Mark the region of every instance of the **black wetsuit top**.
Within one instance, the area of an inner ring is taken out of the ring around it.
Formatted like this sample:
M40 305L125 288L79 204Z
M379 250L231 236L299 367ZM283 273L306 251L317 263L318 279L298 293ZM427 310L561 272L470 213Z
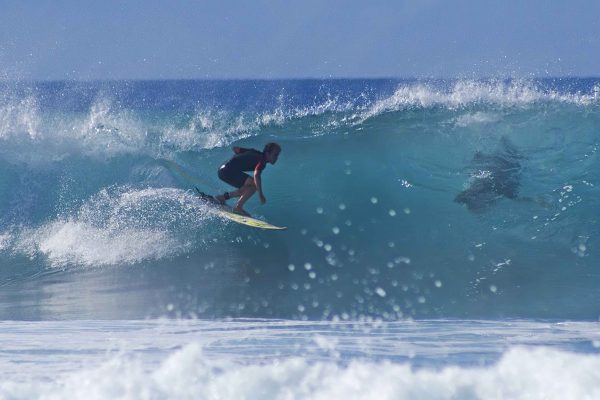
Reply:
M267 162L264 153L254 149L250 149L240 148L240 152L234 155L233 157L220 167L218 174L219 178L233 186L239 188L243 186L246 180L250 176L242 171L262 171L266 166Z

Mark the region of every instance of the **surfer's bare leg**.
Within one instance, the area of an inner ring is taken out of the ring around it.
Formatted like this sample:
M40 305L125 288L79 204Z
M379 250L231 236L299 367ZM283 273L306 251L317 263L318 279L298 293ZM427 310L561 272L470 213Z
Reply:
M233 209L234 212L237 212L242 213L248 215L246 211L242 208L247 200L253 196L256 191L256 189L254 185L251 186L245 186L241 189L245 189L240 197L236 205Z
M246 201L252 197L256 191L256 187L252 178L248 178L245 183L241 188L234 192L235 196L231 192L230 195L231 197L237 197L239 194L240 198L236 205L233 209L234 212L240 213L245 215L249 215L243 208Z
M234 198L240 197L236 205L233 209L233 211L245 215L250 215L242 208L247 200L252 197L256 191L256 187L252 178L248 178L242 187L234 191L227 193L227 199L225 195L219 195L215 197L219 203L224 204L226 200L230 198Z

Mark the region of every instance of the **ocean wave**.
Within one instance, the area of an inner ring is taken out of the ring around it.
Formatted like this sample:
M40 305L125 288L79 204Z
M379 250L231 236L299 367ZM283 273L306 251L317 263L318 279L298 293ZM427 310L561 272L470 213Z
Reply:
M173 353L156 368L148 369L137 359L121 355L95 368L85 368L53 382L38 382L34 383L5 381L0 384L0 396L13 399L37 398L54 399L146 399L150 398L189 399L231 399L252 398L275 399L487 399L590 399L600 397L600 378L597 373L600 363L599 356L569 353L548 348L513 348L503 355L499 362L491 366L474 368L447 367L440 370L428 369L413 369L410 364L356 360L345 366L328 361L310 362L301 358L285 359L253 365L240 365L224 359L211 359L205 356L200 345L191 344Z
M209 316L274 316L288 318L379 318L448 316L495 317L500 315L545 318L597 319L599 312L593 301L580 301L597 295L597 281L587 273L598 261L598 109L571 103L537 104L535 99L551 98L551 90L533 84L464 82L447 84L394 82L357 102L366 84L359 83L349 87L347 96L326 92L315 98L313 88L299 84L297 102L293 93L264 107L211 107L209 102L147 106L102 94L73 110L48 108L43 96L29 95L3 103L15 105L0 137L0 209L0 247L7 281L19 275L20 262L29 271L71 266L161 265L167 278L173 264L215 265L220 274L229 268L243 276L230 280L242 285L217 297L201 288L174 287L194 299L183 305L183 312L198 311L197 304L207 305ZM232 155L230 149L219 147L243 138L238 145L257 148L270 140L280 141L285 150L279 163L265 171L266 207L259 207L257 195L249 201L247 211L290 228L276 235L214 220L193 194L166 186L220 192L228 187L215 176L218 165ZM506 173L505 143L509 140L520 155L512 165L519 173ZM466 189L472 204L482 204L478 214L453 200ZM162 159L170 160L197 179L179 179ZM473 175L497 179L493 185L477 185ZM107 276L132 268L106 268ZM161 100L163 83L151 83ZM370 111L374 118L351 128ZM582 93L589 93L590 80L579 85ZM492 99L496 105L479 104L477 99ZM400 104L428 104L425 110ZM496 106L504 98L509 109ZM533 105L522 110L515 102ZM179 99L184 99L190 92L181 90ZM34 162L47 163L31 168Z

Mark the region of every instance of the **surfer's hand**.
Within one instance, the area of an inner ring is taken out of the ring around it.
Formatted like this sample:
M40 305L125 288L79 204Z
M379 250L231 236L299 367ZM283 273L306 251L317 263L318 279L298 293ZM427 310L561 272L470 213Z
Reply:
M263 193L259 194L259 196L261 204L265 204L266 203L266 199L264 195L262 194Z

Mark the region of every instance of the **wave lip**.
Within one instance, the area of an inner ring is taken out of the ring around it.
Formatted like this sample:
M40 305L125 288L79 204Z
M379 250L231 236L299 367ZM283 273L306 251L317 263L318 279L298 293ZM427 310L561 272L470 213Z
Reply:
M147 143L147 134L146 127L130 113L122 110L116 110L108 100L100 100L92 105L87 114L63 113L51 114L40 109L39 102L36 98L30 96L22 99L3 98L0 109L0 156L14 163L43 164L59 161L72 156L84 156L96 159L105 159L126 154L150 153Z
M257 104L243 104L241 108L220 106L226 99L209 96L188 109L188 99L181 93L174 93L170 110L140 108L141 99L128 99L118 92L97 92L98 88L91 88L85 93L65 91L63 99L59 93L30 90L24 94L7 90L0 95L0 154L7 159L21 161L56 161L72 156L80 156L105 159L123 155L142 155L154 157L166 157L182 151L200 151L226 146L238 140L249 138L274 130L284 130L287 137L293 131L311 130L311 135L318 136L335 128L356 125L380 114L418 108L444 107L453 110L474 105L486 105L506 107L530 105L539 102L557 102L586 106L597 104L600 97L600 84L596 83L593 87L575 91L563 88L554 88L544 80L499 80L493 81L460 80L456 81L391 81L379 87L376 82L364 82L362 87L350 90L333 82L324 82L319 88L285 92L285 81L279 91L262 93L260 88L249 94L247 101L257 101ZM47 105L49 96L64 101L65 107ZM163 88L164 83L154 81L157 90ZM75 109L69 108L70 103L84 104Z
M392 95L376 101L362 114L361 121L386 112L401 111L410 108L420 108L445 107L453 110L459 108L477 104L499 105L504 107L528 105L538 102L552 101L575 104L585 106L596 103L600 98L600 85L595 85L589 93L570 93L552 89L545 89L535 82L526 80L492 81L459 80L447 88L434 83L422 82L410 84L400 84Z

